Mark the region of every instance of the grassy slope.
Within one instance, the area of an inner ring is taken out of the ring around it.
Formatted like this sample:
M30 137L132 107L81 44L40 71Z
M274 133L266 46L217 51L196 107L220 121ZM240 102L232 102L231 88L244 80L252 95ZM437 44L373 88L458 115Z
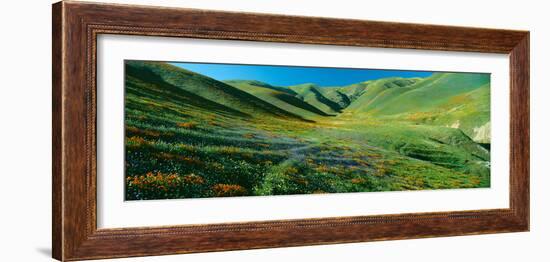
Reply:
M126 159L126 174L128 179L126 199L149 199L220 196L242 191L228 189L223 185L239 185L248 194L253 187L258 184L262 176L271 166L268 161L279 162L284 160L284 155L274 150L280 150L302 144L292 139L269 137L269 145L263 142L270 132L259 133L254 125L262 125L262 118L270 119L275 123L287 121L274 115L269 115L259 108L253 118L247 110L254 110L252 106L235 103L227 104L228 98L223 105L218 99L210 100L202 96L186 91L188 87L173 85L152 72L144 69L145 65L136 66L130 62L126 66L125 93ZM173 180L166 181L171 175L175 175ZM213 87L205 85L201 87L207 89ZM292 120L298 123L303 121Z
M489 83L489 75L485 74L464 74L442 73L438 73L422 82L413 89L398 96L384 104L380 104L376 109L376 114L383 115L387 115L408 112L422 112L431 111L448 105L450 98L469 92Z
M366 112L375 108L377 108L374 106L380 104L380 100L384 101L391 97L395 96L408 91L414 89L415 83L421 81L417 79L389 78L384 79L376 80L369 84L368 87L361 96L360 96L351 104L346 109L346 111L357 112Z
M490 143L490 84L486 84L481 87L472 91L462 94L454 96L450 98L446 107L442 107L442 111L433 113L435 116L430 117L425 115L416 120L416 122L423 122L438 125L454 126L462 130L475 141L482 143Z
M297 93L289 89L282 87L275 87L268 84L256 81L240 80L225 81L224 82L257 97L268 103L269 103L279 108L283 108L287 111L306 119L310 119L312 120L320 116L328 116L328 114L297 97Z
M340 104L326 97L320 89L320 88L313 84L304 84L300 85L290 86L289 88L297 93L297 97L301 99L309 104L330 115L335 115L341 112L343 108Z
M335 103L341 108L340 110L347 107L352 102L349 96L346 94L340 91L339 88L321 88L320 90L323 95L324 96L328 99Z
M363 82L341 87L333 87L323 88L323 92L324 91L326 90L325 94L336 91L347 96L350 102L350 104L353 102L364 93L369 85L372 81L365 81L367 82Z
M370 89L354 103L349 106L346 110L348 114L353 114L357 117L372 117L404 120L419 124L429 124L459 128L469 136L479 142L488 143L490 138L488 131L484 136L482 132L488 130L490 118L490 95L489 74L466 74L438 73L426 79L417 81L413 84L401 86L392 86L387 84L387 80L381 80L371 85Z
M366 89L370 82L371 81L366 81L368 82L363 82L346 86L325 87L318 89L325 97L334 102L338 104L341 108L345 108L349 106L353 102L364 93Z
M164 63L154 62L126 61L126 69L129 74L139 76L144 82L155 83L163 82L172 86L222 105L250 116L255 115L273 115L284 118L300 118L300 117L268 103L256 97L224 83L205 76Z
M338 117L319 117L315 123L299 120L288 103L276 105L286 108L278 109L264 97L273 98L271 90L292 95L294 91L269 86L256 82L250 82L239 89L187 71L157 63L147 64L130 64L126 68L126 95L125 99L127 199L147 199L255 195L292 194L337 192L355 192L452 188L485 187L489 184L488 152L473 142L459 130L433 125L423 125L408 121L390 121L373 119L360 119L349 114L342 114ZM356 86L340 92L361 93L368 89ZM475 97L480 90L473 90L469 95Z

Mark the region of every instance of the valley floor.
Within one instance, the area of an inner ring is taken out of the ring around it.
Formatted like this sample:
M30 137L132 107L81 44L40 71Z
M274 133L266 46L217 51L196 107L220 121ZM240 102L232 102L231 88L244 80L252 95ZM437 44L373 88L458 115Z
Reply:
M362 119L345 119L341 117L325 117L314 123L275 119L254 119L217 115L195 117L193 121L186 117L171 115L167 118L160 118L147 113L130 111L127 120L127 199L196 198L207 197L359 192L489 187L489 152L471 140L458 129L426 125L418 125L405 122Z

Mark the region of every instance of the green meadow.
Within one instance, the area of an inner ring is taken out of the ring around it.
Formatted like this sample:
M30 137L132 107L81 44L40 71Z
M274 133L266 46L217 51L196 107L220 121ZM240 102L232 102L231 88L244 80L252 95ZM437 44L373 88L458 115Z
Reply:
M488 74L458 73L437 73L425 78L386 78L362 82L347 86L321 87L309 83L293 86L274 86L254 80L235 80L222 82L163 62L125 61L125 168L127 200L282 195L471 188L490 187L490 79Z

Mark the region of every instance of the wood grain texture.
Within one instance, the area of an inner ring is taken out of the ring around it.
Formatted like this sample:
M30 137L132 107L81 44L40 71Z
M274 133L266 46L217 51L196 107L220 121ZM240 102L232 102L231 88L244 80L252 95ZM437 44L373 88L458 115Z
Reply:
M521 31L334 19L197 10L74 2L60 2L53 5L53 90L52 95L53 197L53 257L64 261L73 260L197 252L368 241L523 231L529 230L529 32ZM118 34L297 43L433 50L503 53L510 55L511 119L510 208L490 210L308 219L258 222L172 226L145 228L96 229L96 42L99 34Z
M62 134L61 119L62 82L61 78L62 74L62 43L63 43L61 30L62 26L61 5L54 5L52 9L52 69L52 157L52 209L52 256L57 258L61 257L62 251L61 243L63 238L62 229L63 218L62 211L62 198L63 192L62 188L61 157L62 152L61 149Z
M510 102L511 106L510 113L510 135L511 139L510 146L510 176L511 194L510 203L511 209L515 210L517 217L521 219L528 229L529 225L529 213L530 209L529 188L530 190L529 167L530 125L530 115L529 102L530 68L529 33L526 33L524 38L517 44L510 54Z

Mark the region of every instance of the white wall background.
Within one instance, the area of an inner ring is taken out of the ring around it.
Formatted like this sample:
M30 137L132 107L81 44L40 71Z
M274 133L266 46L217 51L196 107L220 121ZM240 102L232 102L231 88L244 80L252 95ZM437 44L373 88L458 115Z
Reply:
M544 1L531 0L515 1L482 1L476 0L444 1L404 0L362 1L343 0L333 1L305 0L266 0L262 1L242 0L223 1L209 0L168 0L158 1L136 0L102 1L109 2L164 5L211 9L379 20L531 30L531 194L532 200L531 233L522 233L424 239L290 248L270 249L127 259L123 261L271 261L289 261L295 259L307 261L402 261L549 261L550 255L545 249L550 241L550 190L546 190L550 183L548 164L550 141L550 128L547 115L550 110L550 92L546 72L550 66L550 28L544 25L548 22L547 7ZM51 112L51 1L5 1L0 10L0 31L2 36L0 52L0 236L0 261L49 261L51 253Z

